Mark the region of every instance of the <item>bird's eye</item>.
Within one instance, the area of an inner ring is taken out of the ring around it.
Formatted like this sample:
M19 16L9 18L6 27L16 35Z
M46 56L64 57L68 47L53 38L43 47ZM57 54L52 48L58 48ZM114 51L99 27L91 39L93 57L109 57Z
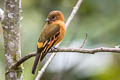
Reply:
M56 19L56 17L54 16L52 16L52 19Z

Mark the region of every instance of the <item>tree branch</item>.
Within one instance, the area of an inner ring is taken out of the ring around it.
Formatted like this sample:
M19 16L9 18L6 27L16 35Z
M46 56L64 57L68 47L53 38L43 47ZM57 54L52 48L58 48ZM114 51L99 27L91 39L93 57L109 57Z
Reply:
M67 27L71 24L70 23L77 12L80 7L81 4L83 0L78 0L77 4L76 4L71 13L67 20L65 25L67 29Z
M98 48L91 49L79 48L67 48L54 50L51 52L72 52L83 53L94 54L100 52L111 52L120 53L120 48L111 48L102 47Z
M109 48L105 47L102 47L98 48L91 49L81 48L60 48L49 51L51 52L48 53L59 52L57 53L62 52L73 52L77 53L90 54L94 54L100 52L111 52L120 53L120 48ZM30 53L23 57L16 63L14 65L13 64L11 68L15 68L23 63L27 60L30 59L30 58L35 56L36 54L36 52L31 52L33 53Z
M26 61L27 60L34 56L36 56L36 52L32 52L26 55L20 59L18 60L20 61L16 61L18 62L14 64L9 68L11 69L16 68Z

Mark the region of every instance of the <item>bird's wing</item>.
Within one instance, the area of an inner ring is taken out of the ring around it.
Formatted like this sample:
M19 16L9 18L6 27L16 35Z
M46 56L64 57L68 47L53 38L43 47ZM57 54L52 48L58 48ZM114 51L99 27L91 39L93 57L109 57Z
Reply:
M48 26L46 24L41 34L37 44L37 53L34 63L32 70L33 75L34 74L38 63L39 62L39 58L41 62L49 50L54 44L57 40L60 33L60 28L58 24L52 24Z
M44 39L43 36L46 36L45 37L44 45L43 44L44 49L42 51L44 52L42 52L40 57L40 61L42 61L46 54L49 50L54 44L57 40L60 33L60 28L58 24L52 24L48 26L45 26L45 28L43 32L44 35L42 36L42 35L41 33L41 38L43 38ZM46 34L44 34L44 33L45 33Z

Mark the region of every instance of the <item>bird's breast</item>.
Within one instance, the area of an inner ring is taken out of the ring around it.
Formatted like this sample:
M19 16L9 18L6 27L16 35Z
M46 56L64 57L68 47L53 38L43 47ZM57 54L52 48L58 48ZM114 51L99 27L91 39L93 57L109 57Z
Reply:
M58 43L64 38L65 34L65 25L63 21L58 21L57 24L59 24L60 30L60 36L59 34L58 39L55 43L55 45Z

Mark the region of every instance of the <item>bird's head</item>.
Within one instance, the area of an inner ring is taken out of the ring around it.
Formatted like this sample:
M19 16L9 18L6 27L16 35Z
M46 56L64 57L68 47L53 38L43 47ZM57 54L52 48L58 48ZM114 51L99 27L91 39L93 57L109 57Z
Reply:
M58 20L63 21L64 21L64 16L62 12L57 10L53 11L51 11L48 15L47 20L46 18L46 22L50 23Z

